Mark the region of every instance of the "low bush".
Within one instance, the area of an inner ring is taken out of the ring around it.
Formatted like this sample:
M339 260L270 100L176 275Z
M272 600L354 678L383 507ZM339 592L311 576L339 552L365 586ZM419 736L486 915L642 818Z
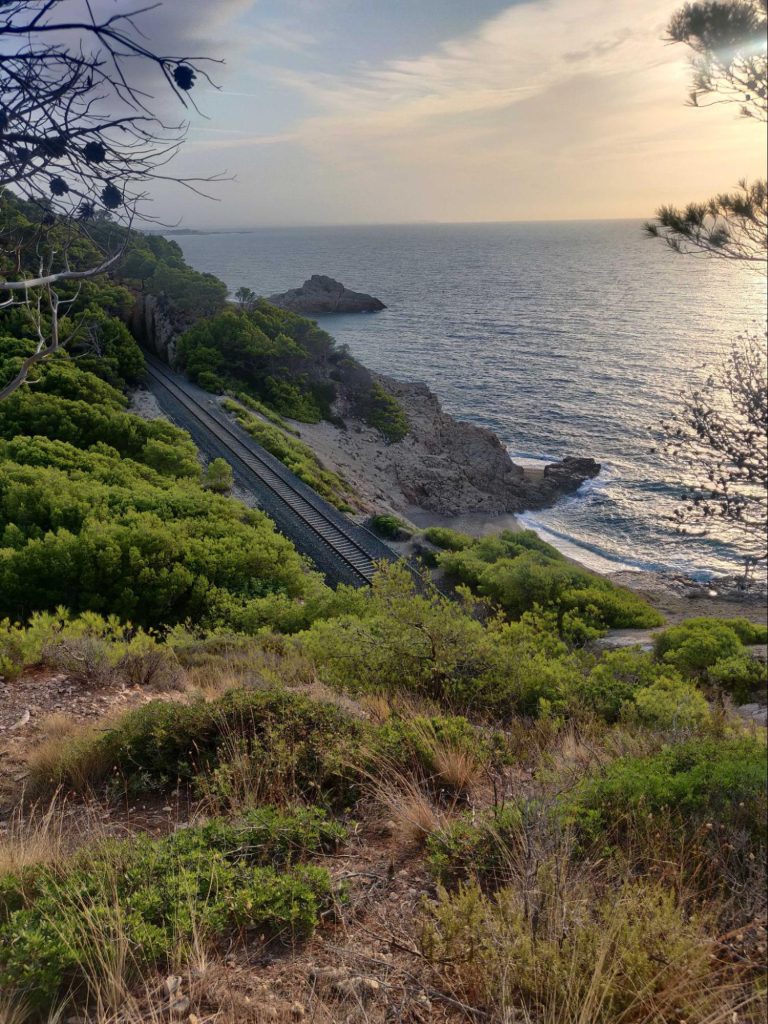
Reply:
M395 443L403 439L409 433L410 427L406 414L396 399L384 389L379 382L373 381L368 394L358 402L358 411L366 423L378 430L388 443Z
M551 878L541 877L535 893L506 888L489 897L476 885L461 885L453 894L440 887L437 898L427 906L421 940L422 952L433 965L443 990L469 1005L483 1009L492 1020L535 1020L544 1024L583 1021L592 1024L619 1024L625 1022L730 1020L731 1008L741 1007L743 995L732 984L719 982L704 919L686 912L670 892L657 885L640 882L625 885L617 893L601 894L572 884L566 899ZM531 913L530 901L536 902L536 911Z
M475 592L499 605L511 619L518 619L536 607L556 611L560 632L571 641L584 642L611 628L650 628L662 624L663 618L638 595L565 560L563 556L531 531L514 532L510 531L472 541L448 531L432 536L434 542L449 549L438 557L438 563L450 577L471 587Z
M645 726L659 730L689 732L703 727L711 720L711 713L708 702L701 692L692 682L673 677L661 677L649 685L638 690L634 695L634 704L639 721Z
M427 841L427 859L430 870L442 885L452 887L461 882L477 881L482 887L498 887L508 877L510 858L522 839L522 817L520 809L515 805L509 804L498 809L466 813L429 837Z
M116 677L135 685L144 686L170 680L177 674L178 665L173 648L161 643L158 637L114 616L105 617L91 611L74 617L65 609L60 608L54 613L41 612L33 615L25 627L5 619L0 624L0 672L11 678L25 666L43 663L66 673L72 680L90 683L107 683Z
M737 703L746 702L756 691L761 690L764 694L768 673L765 663L759 661L746 652L741 652L730 657L718 659L707 671L707 680L731 696Z
M654 649L657 658L674 667L687 676L704 679L708 669L720 660L730 658L742 652L742 642L737 632L723 620L707 618L695 618L665 630L656 639Z
M717 686L738 701L747 700L752 692L766 683L768 676L766 666L746 651L744 645L765 642L765 628L751 623L745 619L719 619L702 617L688 620L666 630L657 637L655 645L655 656L665 664L672 666L684 675L705 684Z
M354 775L348 764L360 741L361 725L333 705L316 702L301 696L275 690L236 689L213 701L188 704L154 701L124 715L103 733L71 744L55 767L48 765L48 777L32 776L30 783L35 790L82 789L84 784L97 787L111 780L132 793L163 791L180 784L197 786L203 793L224 803L234 802L239 778L253 784L260 779L262 789L253 791L253 799L279 798L288 802L300 796L342 805L354 800Z
M186 829L160 841L137 835L129 841L107 843L76 855L60 867L39 867L0 879L0 988L23 996L33 1008L45 1013L62 996L73 994L87 1003L89 985L94 986L98 972L110 969L113 956L123 956L128 971L152 965L164 966L179 947L205 936L206 941L223 937L236 929L251 929L287 941L308 937L333 903L329 874L320 868L287 865L335 845L344 834L317 811L286 815L268 809L236 823L213 821L204 826Z
M442 549L450 551L459 551L472 546L476 542L473 538L469 536L445 527L430 527L423 531L423 538L430 543Z
M417 716L409 719L392 718L374 730L369 741L373 768L378 764L412 772L423 779L432 791L447 792L453 796L466 793L479 778L485 766L499 756L504 737L487 737L463 717Z
M380 514L372 517L370 521L370 526L373 531L385 538L393 540L408 540L412 535L413 531L400 519L394 515Z
M652 756L620 758L595 775L582 782L564 804L565 813L586 839L599 843L621 841L638 825L658 815L692 829L704 822L724 828L745 830L759 842L764 831L766 752L765 742L751 737L720 739L703 737L673 745Z

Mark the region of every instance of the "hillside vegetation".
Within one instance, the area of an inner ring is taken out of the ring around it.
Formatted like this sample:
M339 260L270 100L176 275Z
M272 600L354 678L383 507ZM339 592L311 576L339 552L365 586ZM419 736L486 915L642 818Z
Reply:
M476 540L447 530L426 531L452 596L396 564L381 567L370 589L329 588L264 515L227 496L226 466L204 471L188 434L162 420L147 421L129 412L126 391L142 378L142 354L126 326L135 297L151 287L190 321L179 348L186 369L207 387L239 390L238 416L297 440L279 417L322 417L356 365L311 323L269 309L228 310L220 283L187 269L174 243L145 235L133 239L118 279L86 281L68 314L81 334L0 407L0 1024L212 1022L526 1022L530 1024L757 1024L765 1018L765 736L733 714L733 703L764 698L765 666L752 655L767 631L742 618L696 618L671 627L641 597L571 564L529 531ZM5 380L34 342L33 324L14 306L0 311L0 377ZM593 642L613 627L656 629L655 647L602 651ZM283 454L341 504L344 482L324 476L298 443ZM371 416L396 440L398 412L374 394ZM34 244L31 210L11 202L5 212Z

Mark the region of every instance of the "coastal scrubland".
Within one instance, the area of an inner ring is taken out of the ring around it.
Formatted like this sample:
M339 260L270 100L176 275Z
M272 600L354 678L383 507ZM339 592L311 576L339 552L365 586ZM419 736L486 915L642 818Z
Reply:
M172 242L141 235L115 278L86 283L71 307L84 331L71 350L35 370L32 382L0 404L0 1022L9 1024L74 1020L106 1024L296 1021L521 1021L533 1024L752 1024L765 1016L765 734L733 711L737 704L764 700L766 628L747 619L696 617L672 626L639 595L575 566L529 531L478 539L435 528L421 536L426 560L419 580L401 564L382 565L371 588L330 587L263 515L228 496L226 470L204 468L188 435L163 420L146 421L127 411L126 391L142 378L142 353L128 329L133 303L154 294L190 320L178 346L188 371L206 386L232 391L245 427L296 437L282 419L329 415L330 392L301 376L307 350L318 345L332 370L346 361L310 323L268 309L225 310L221 282L188 270ZM2 312L2 374L11 374L34 341L29 325L14 308ZM342 504L347 492L298 446L285 453ZM369 392L371 421L386 438L406 427L390 403ZM653 631L653 648L599 646L613 629Z

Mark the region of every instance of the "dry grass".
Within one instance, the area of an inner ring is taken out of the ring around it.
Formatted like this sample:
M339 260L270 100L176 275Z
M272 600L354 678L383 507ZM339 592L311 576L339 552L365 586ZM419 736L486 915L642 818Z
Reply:
M106 768L98 763L99 752L96 746L87 742L98 731L108 728L111 719L100 720L98 724L85 724L62 714L55 714L42 721L40 728L43 737L25 753L25 763L29 774L24 787L26 796L34 798L57 791L65 780L69 789L80 792L88 790L90 779L102 777ZM73 759L70 755L77 749L78 757ZM86 749L90 757L81 756Z
M69 826L62 801L56 795L47 806L35 804L27 808L16 808L9 822L7 830L0 838L0 876L16 872L33 865L49 865L57 863L65 856L69 844L68 839Z
M417 779L403 771L393 763L380 759L373 770L366 772L370 794L383 813L387 829L405 850L421 849L429 836L444 826L447 820L446 812L438 808L426 790Z

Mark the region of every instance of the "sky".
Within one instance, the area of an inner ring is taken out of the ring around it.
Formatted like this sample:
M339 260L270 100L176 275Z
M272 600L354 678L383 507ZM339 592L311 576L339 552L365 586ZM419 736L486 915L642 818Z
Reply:
M220 91L202 87L194 94L205 117L194 115L184 150L173 168L178 175L227 173L235 179L212 187L215 202L198 198L176 187L156 190L155 213L189 228L235 228L284 225L495 221L649 217L661 203L685 203L732 187L743 177L765 176L765 127L740 118L731 104L695 110L686 104L690 73L685 48L664 42L664 27L680 0L281 0L168 0L141 23L154 44L177 54L221 56L225 63L211 68Z

